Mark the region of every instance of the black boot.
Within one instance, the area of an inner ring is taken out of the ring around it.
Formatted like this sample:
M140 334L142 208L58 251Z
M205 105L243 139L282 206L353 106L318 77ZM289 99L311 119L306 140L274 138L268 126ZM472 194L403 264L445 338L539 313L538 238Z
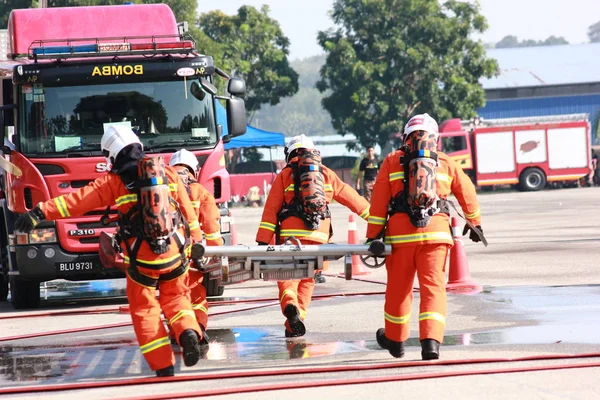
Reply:
M180 345L182 348L184 364L187 366L191 366L196 365L200 358L199 336L197 332L192 329L186 329L181 333L179 340Z
M285 337L298 337L302 336L306 333L306 329L304 324L299 316L299 312L296 306L289 304L284 308L284 314L288 321L291 332L286 329L285 333Z
M157 377L169 377L174 376L174 371L175 373L174 366L168 366L170 367L163 368L155 371Z
M399 342L393 341L389 339L385 336L385 332L384 328L380 328L376 333L376 337L377 341L381 348L388 350L391 355L396 358L402 358L404 355L404 342Z
M439 359L439 349L440 343L433 339L422 339L421 342L422 352L421 352L423 360L434 360Z

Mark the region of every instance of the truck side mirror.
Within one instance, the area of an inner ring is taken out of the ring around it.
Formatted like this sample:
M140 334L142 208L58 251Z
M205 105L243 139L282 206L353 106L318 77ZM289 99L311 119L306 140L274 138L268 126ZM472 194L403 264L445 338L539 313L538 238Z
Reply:
M243 96L246 92L246 87L245 82L243 79L237 78L230 78L228 84L228 86L227 91L232 95L239 96Z
M218 92L217 88L210 82L204 78L200 78L200 83L202 87L206 92L211 94L214 96L216 96Z
M231 138L243 135L246 131L246 113L245 104L243 99L234 97L226 100L226 107L227 119L229 135Z

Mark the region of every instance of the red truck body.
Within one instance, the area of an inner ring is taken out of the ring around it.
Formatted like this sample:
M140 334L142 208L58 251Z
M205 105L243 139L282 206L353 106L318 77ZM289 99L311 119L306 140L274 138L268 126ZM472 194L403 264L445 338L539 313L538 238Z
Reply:
M508 185L517 185L520 190L527 191L542 190L548 182L576 182L590 172L590 159L591 155L589 122L585 114L488 120L482 120L479 125L454 119L443 122L440 126L440 137L439 148L453 158L474 181L479 186Z
M116 224L105 226L99 220L105 210L95 210L81 217L69 217L56 221L45 221L29 235L13 232L14 219L40 202L72 192L107 173L109 168L98 144L105 128L115 124L127 124L139 135L147 154L162 155L167 162L175 151L185 147L196 155L202 168L198 179L222 205L230 199L229 175L225 167L221 126L217 124L214 94L205 91L202 82L211 82L215 71L212 57L195 53L193 42L182 35L171 9L165 4L52 8L12 10L8 26L8 58L0 63L1 102L5 135L2 156L22 170L21 176L0 170L0 184L4 198L0 203L0 245L1 249L0 300L7 300L9 281L12 304L17 308L34 307L39 303L39 282L60 278L70 280L89 280L124 277L120 271L101 268L98 256L98 237L102 231L113 232ZM228 236L227 209L222 207L222 235Z

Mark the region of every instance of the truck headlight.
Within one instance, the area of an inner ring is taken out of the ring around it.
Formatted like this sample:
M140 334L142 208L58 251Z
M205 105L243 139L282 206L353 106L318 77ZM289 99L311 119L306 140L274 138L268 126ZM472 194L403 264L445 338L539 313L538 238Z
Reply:
M46 228L42 229L34 229L29 235L29 244L53 243L57 243L57 239L56 230L53 228Z

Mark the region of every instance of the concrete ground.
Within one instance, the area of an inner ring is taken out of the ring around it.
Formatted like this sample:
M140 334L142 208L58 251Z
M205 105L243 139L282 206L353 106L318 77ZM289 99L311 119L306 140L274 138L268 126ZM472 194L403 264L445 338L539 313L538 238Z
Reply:
M213 304L209 330L212 340L210 353L194 367L177 366L178 376L253 371L254 376L193 381L3 396L7 398L149 398L153 395L187 393L218 389L231 388L233 394L209 397L217 399L317 398L340 399L356 398L487 399L600 399L600 386L597 382L600 362L600 245L600 188L581 188L528 193L512 192L480 195L484 231L490 244L487 248L464 239L472 280L484 288L479 294L449 294L446 334L440 362L421 363L417 321L413 318L405 358L396 360L375 344L375 332L383 323L385 268L375 269L351 282L334 276L343 271L342 262L331 263L326 283L317 285L306 323L308 332L304 338L286 341L283 335L283 317L279 308L271 302L225 305ZM8 303L0 303L0 323L0 388L56 384L109 381L153 376L140 355L131 326L31 338L1 340L12 336L129 322L129 315L117 311L124 303L121 281L76 284L49 283L40 311L75 310L107 310L92 314L23 318L37 311L14 312ZM253 281L225 288L224 300L275 299L278 293L274 282ZM233 210L239 243L253 244L262 209L237 207ZM332 366L381 365L396 363L398 368L348 372L321 372L317 374L258 376L258 372L303 367L313 369ZM349 210L333 204L334 243L346 243ZM288 384L299 383L303 389L242 393L247 386ZM497 360L550 355L580 355L593 352L592 357L504 362ZM488 374L490 369L559 368L552 370ZM413 379L400 382L349 384L366 379ZM319 387L321 381L344 380L343 385ZM264 308L222 314L258 304L268 305ZM494 363L466 363L471 359L496 359ZM358 219L358 228L362 240L367 223ZM419 295L416 291L413 316L418 315ZM330 294L347 294L320 299L316 297ZM93 297L85 301L75 295ZM587 368L568 368L585 364Z

